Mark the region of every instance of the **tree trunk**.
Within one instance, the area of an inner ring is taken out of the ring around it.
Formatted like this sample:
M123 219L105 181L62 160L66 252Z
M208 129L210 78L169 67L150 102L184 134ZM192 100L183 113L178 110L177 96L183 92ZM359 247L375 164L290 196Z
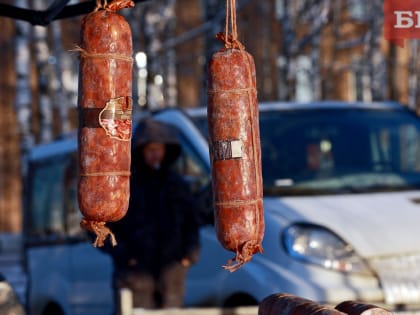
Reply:
M419 42L416 40L409 40L408 43L410 51L410 58L408 66L408 105L410 109L416 110L418 104L419 88L418 90L419 81L418 74L420 70L418 65L419 49Z
M177 80L176 65L177 59L176 54L175 47L169 47L163 52L162 57L165 61L164 62L164 77L166 77L166 80L164 80L164 97L166 100L166 106L171 107L177 106ZM166 18L166 22L164 28L164 40L166 41L175 36L176 19L175 12L175 8L176 0L167 0L165 6Z
M50 73L51 75L53 103L57 113L58 113L58 134L63 134L68 133L71 129L71 125L69 117L69 109L71 105L68 98L66 98L65 93L63 82L64 78L63 77L63 67L65 56L68 53L63 51L61 24L58 22L56 22L51 25L54 61L52 65L53 69Z
M16 84L16 92L15 107L20 134L21 163L22 171L22 175L26 176L26 162L28 150L34 145L34 138L31 126L32 109L31 107L32 97L30 85L30 49L29 45L30 31L30 24L17 20L15 26L16 24L15 50L16 54L15 65L17 81ZM22 7L27 7L27 0L16 0L16 5Z
M50 87L52 83L50 73L51 69L49 61L50 53L48 43L48 38L47 27L39 26L33 26L33 41L35 49L35 57L37 69L38 87L38 101L39 123L39 142L44 143L52 140L53 136L52 101L51 103ZM32 5L35 10L45 10L45 1L35 0L37 1L31 1Z

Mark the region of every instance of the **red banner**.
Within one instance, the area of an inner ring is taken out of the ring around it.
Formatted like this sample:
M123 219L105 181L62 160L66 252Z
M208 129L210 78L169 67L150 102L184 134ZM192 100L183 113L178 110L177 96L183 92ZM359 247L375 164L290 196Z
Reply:
M420 38L420 0L384 0L384 38L401 47L404 47L404 39L415 38Z

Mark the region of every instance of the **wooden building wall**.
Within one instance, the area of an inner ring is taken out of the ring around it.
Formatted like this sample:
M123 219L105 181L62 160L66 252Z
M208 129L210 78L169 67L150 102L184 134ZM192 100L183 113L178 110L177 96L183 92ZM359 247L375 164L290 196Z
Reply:
M9 19L0 18L0 27L1 31L0 40L0 60L2 60L0 79L0 106L1 110L0 119L0 216L0 231L17 231L20 229L21 212L21 195L22 187L20 177L19 150L19 131L16 122L16 117L14 109L15 86L14 57L13 41L14 33L13 21Z

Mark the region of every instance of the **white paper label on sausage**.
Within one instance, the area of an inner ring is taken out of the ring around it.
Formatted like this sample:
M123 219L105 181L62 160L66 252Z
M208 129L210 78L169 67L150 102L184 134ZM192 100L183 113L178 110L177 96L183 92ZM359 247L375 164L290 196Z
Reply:
M240 140L229 140L225 141L214 141L212 145L213 157L214 160L220 160L235 159L242 158L243 152L242 145L242 141Z

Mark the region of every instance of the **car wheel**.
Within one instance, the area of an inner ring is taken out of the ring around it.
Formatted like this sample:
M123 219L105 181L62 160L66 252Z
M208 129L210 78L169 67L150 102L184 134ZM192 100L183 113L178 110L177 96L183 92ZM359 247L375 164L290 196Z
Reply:
M250 295L246 293L237 293L226 300L224 304L224 307L229 307L248 306L253 306L258 305L258 303L256 299Z
M65 314L60 306L54 303L53 304L49 304L46 308L42 314L45 315L65 315Z

